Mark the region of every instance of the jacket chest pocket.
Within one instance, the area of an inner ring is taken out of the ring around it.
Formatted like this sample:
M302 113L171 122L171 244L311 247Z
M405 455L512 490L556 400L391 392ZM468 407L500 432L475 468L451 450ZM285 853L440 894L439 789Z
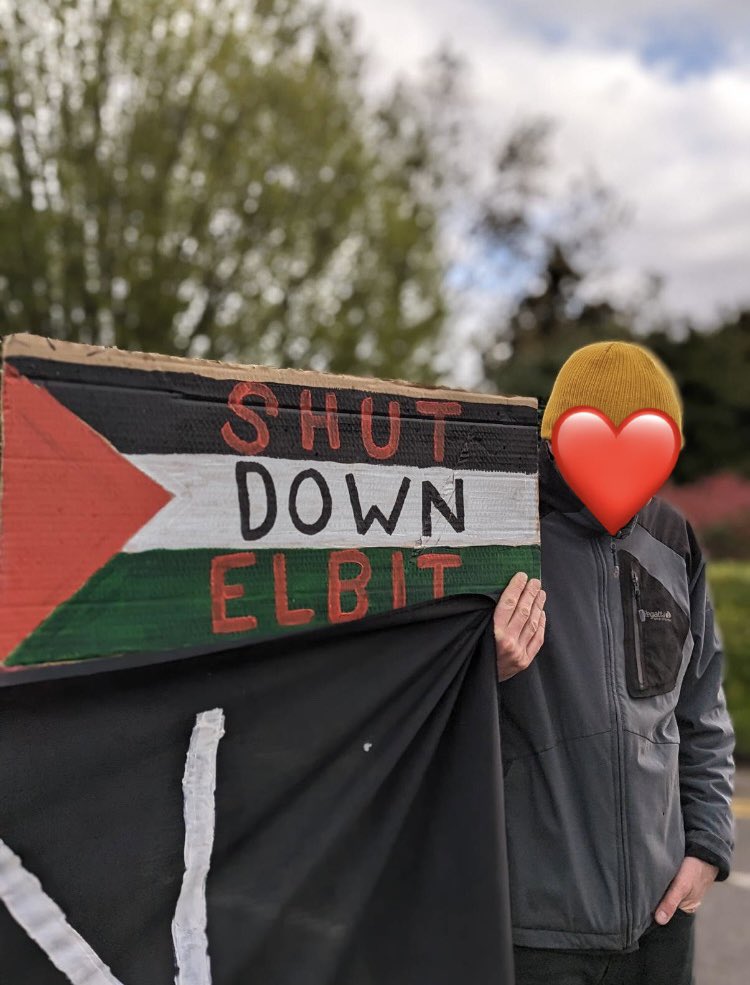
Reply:
M669 692L675 687L681 666L683 646L689 629L688 617L667 589L643 567L634 556L625 551L620 551L621 576L620 580L624 622L624 645L626 668L626 681L629 694L636 698L653 696Z

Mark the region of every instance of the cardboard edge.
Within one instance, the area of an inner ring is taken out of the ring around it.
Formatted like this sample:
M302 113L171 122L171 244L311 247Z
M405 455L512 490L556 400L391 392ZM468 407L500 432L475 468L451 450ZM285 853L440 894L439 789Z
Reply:
M8 337L4 338L0 335L0 546L2 542L3 520L3 500L5 469L4 443L5 427L5 398L6 376L4 364L7 341ZM2 563L2 557L0 557L0 566Z
M3 341L2 359L29 357L71 363L85 363L93 361L100 365L155 371L193 373L213 378L285 383L334 389L350 389L430 399L441 399L488 404L525 406L536 410L538 406L537 398L473 392L451 387L417 384L404 380L393 380L332 374L300 369L282 369L265 365L243 364L184 357L160 355L51 339L30 333L19 333L6 336Z

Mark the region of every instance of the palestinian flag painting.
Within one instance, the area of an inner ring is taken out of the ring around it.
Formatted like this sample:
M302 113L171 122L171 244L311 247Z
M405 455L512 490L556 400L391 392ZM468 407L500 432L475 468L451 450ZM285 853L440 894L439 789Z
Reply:
M132 353L23 335L6 337L2 352L2 427L0 505L0 683L18 679L32 667L135 654L193 651L354 620L443 596L498 593L517 569L539 575L536 401L369 379Z

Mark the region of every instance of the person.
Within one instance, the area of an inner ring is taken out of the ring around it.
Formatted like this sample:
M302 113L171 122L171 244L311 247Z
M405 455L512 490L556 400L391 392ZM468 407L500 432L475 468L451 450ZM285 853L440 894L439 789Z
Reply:
M603 342L578 349L561 367L542 418L539 465L541 580L517 572L503 592L494 611L516 985L667 985L689 985L693 980L694 915L711 883L728 878L733 848L732 794L734 737L722 687L723 654L706 579L706 564L690 523L657 494L612 537L567 485L555 461L550 442L555 420L569 408L587 405L601 410L617 425L635 410L653 408L668 414L683 429L679 391L667 370L647 348L633 343Z

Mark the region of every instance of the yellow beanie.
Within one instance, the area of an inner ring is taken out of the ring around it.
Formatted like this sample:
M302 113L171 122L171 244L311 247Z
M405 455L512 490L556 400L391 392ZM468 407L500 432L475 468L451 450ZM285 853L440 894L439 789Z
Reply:
M540 436L550 440L555 423L562 414L571 408L583 406L594 407L608 416L617 427L634 411L644 409L657 409L668 415L678 426L684 443L682 432L682 402L674 379L660 360L647 348L638 344L618 341L592 343L579 349L568 358L559 371L543 416Z

